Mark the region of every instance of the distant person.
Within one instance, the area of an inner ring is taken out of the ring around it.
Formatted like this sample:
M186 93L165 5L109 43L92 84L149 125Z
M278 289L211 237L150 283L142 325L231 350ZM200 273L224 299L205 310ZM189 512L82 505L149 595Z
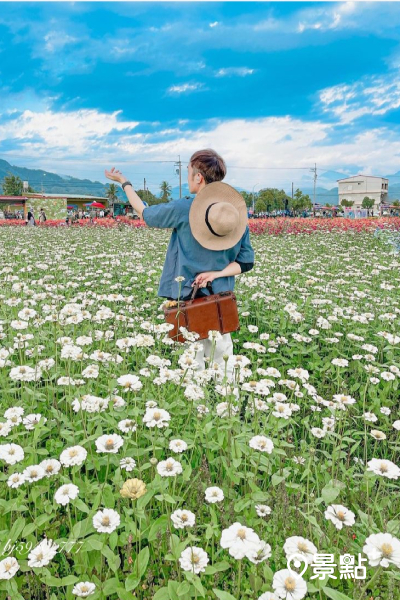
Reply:
M102 218L104 218L104 211L101 209L99 213L99 217Z
M26 222L28 226L35 226L36 224L33 212L29 211L28 212L27 217L27 221Z
M45 212L43 208L41 208L39 214L39 223L44 223L47 219L46 213Z

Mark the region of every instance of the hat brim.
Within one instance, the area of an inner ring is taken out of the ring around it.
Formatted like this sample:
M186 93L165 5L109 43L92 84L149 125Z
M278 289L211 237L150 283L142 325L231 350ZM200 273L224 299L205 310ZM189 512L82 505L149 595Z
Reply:
M243 197L240 193L228 184L221 182L214 182L205 186L196 196L191 206L189 214L189 222L192 234L199 244L205 248L212 250L225 250L233 247L240 241L246 229L248 222L248 216L247 207ZM239 214L239 218L238 225L228 234L222 237L219 237L213 234L208 227L205 218L207 209L212 203L225 202L229 203L237 209Z

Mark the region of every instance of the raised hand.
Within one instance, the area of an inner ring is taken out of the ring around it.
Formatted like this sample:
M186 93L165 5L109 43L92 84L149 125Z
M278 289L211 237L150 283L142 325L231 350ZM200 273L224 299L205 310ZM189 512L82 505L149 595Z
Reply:
M105 170L105 176L109 179L113 181L116 181L122 184L123 182L127 180L125 176L118 170L116 170L114 166L111 170Z

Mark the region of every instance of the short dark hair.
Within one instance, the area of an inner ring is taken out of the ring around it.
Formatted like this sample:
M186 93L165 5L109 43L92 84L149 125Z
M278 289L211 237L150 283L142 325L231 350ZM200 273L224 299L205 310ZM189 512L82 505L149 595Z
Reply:
M194 153L190 159L190 163L195 173L199 173L203 176L206 183L211 183L217 181L222 181L226 175L227 170L225 162L218 153L211 149L204 149Z

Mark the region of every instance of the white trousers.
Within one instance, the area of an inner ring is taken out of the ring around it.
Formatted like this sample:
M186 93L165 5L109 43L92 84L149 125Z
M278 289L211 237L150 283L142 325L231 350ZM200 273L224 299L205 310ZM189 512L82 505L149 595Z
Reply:
M233 356L233 344L230 334L223 334L221 339L217 340L214 349L213 362L218 364L221 368L223 373L225 374L226 363L223 358L226 354L228 356ZM199 370L203 370L209 366L205 361L205 358L210 358L212 352L213 344L210 340L206 339L200 341L202 348L196 354L195 359L199 366ZM232 368L229 368L229 363L228 366L227 373L228 381L232 376Z

